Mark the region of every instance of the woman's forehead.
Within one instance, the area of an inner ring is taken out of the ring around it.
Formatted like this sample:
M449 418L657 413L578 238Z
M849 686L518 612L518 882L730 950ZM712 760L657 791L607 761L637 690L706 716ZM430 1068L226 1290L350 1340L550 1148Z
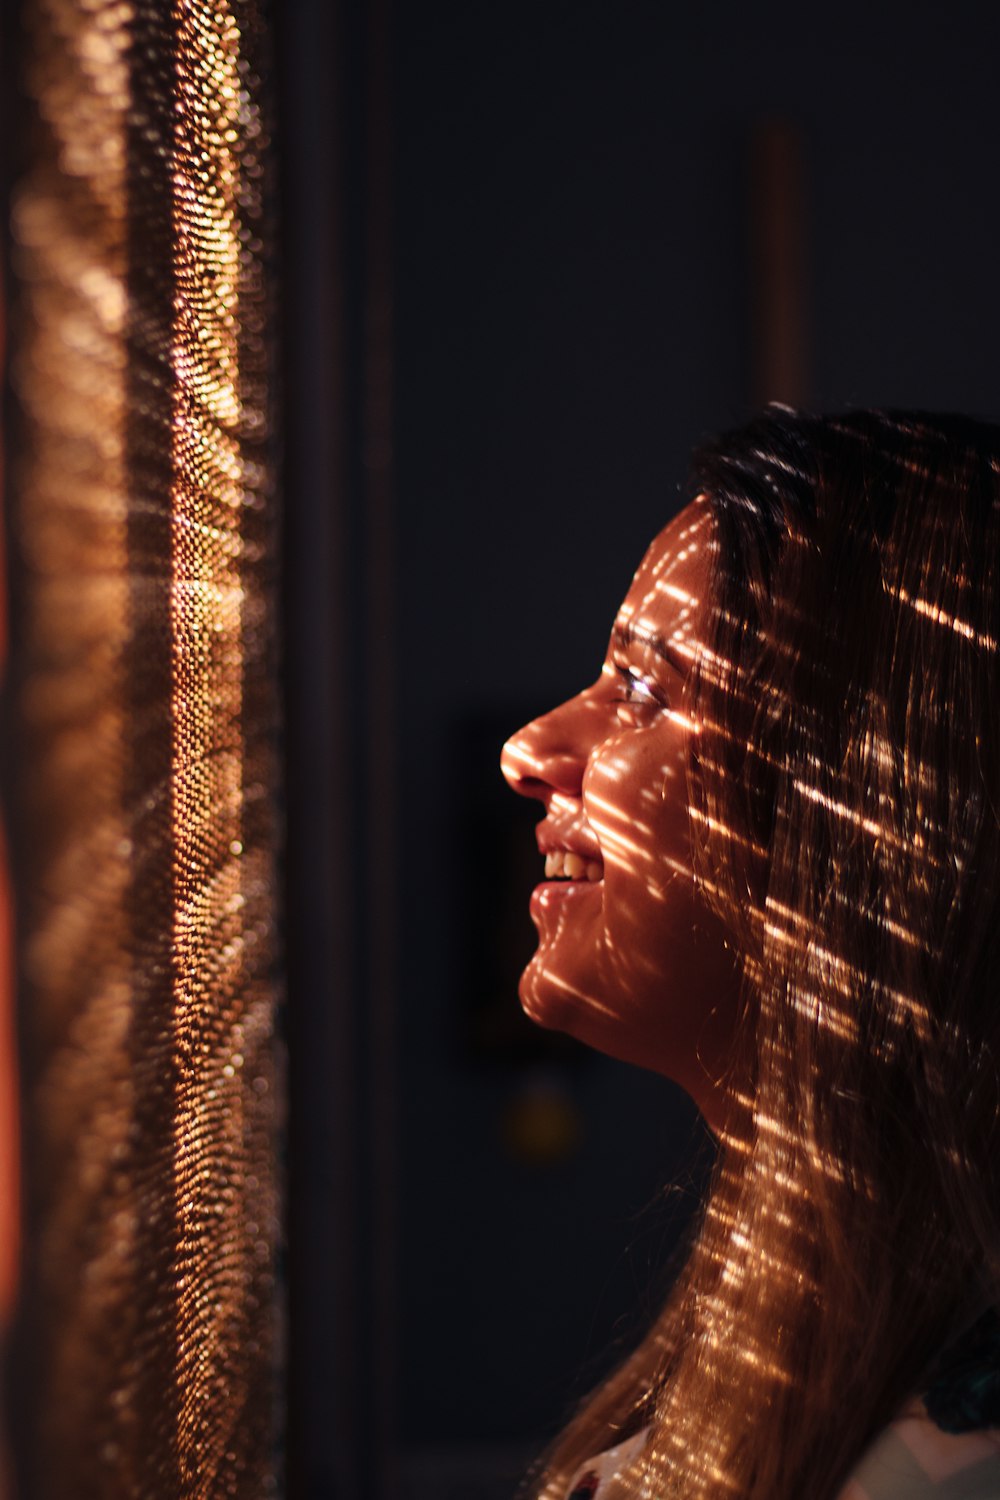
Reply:
M618 624L630 633L647 637L658 636L677 645L687 641L693 645L703 626L706 600L715 542L713 517L708 502L700 495L665 527L651 543L638 569L618 615Z

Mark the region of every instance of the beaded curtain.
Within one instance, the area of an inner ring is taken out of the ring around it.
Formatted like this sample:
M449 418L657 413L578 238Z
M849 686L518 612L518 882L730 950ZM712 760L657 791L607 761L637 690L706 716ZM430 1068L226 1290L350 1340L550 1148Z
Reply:
M259 0L30 0L26 5L27 162L13 205L15 452L12 469L16 768L11 808L17 854L23 1113L26 1176L24 1278L13 1365L22 1407L11 1425L26 1499L266 1496L277 1492L278 1192L275 1146L281 1123L280 1070L275 1057L275 525L269 408L270 318L266 279L268 142L261 76L266 38Z

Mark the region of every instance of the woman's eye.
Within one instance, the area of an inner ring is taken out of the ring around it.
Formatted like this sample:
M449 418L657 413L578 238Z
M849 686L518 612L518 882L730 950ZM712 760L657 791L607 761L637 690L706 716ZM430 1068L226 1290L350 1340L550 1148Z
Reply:
M650 709L655 711L666 709L669 705L663 693L630 668L616 666L615 670L620 681L621 691L617 697L619 719L627 723L633 723L635 710Z

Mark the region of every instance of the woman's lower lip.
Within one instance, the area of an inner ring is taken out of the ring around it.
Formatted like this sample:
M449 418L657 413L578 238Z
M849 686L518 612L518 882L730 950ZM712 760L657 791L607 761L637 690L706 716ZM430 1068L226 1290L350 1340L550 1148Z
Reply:
M603 885L603 878L597 881L557 879L542 881L532 891L529 905L532 916L552 903L576 899L588 891L599 891Z

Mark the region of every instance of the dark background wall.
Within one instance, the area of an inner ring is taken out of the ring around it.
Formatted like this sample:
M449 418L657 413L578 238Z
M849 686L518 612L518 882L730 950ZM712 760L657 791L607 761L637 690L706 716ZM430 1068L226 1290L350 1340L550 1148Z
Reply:
M689 451L701 435L743 419L762 396L761 343L752 229L761 209L752 148L768 121L781 121L800 165L792 209L803 250L797 396L820 409L854 403L941 406L1000 415L996 73L1000 25L961 5L681 6L659 3L397 4L302 7L284 27L285 158L311 140L307 165L286 164L290 389L312 390L289 424L289 506L335 517L290 522L290 579L299 555L323 598L315 537L323 532L345 605L322 650L292 668L292 747L313 741L311 774L321 776L325 734L333 748L332 880L365 932L333 999L317 977L334 959L293 960L292 993L312 1067L298 1105L295 1227L312 1247L309 1315L292 1322L316 1422L340 1401L351 1356L328 1284L357 1301L370 1424L401 1457L395 1493L475 1493L472 1474L503 1471L497 1449L536 1446L654 1305L697 1179L695 1115L673 1085L532 1034L517 1014L516 966L530 950L531 820L501 785L496 765L503 736L595 675L612 615L647 540L675 511ZM391 456L373 462L359 434L375 388L391 403ZM353 1006L351 1080L321 1056ZM356 1147L353 1187L324 1167L328 1142ZM328 667L344 691L332 705L300 704ZM331 1126L337 1079L361 1101L341 1132ZM322 860L293 818L291 856ZM340 819L355 791L369 811ZM293 608L289 645L306 640ZM333 459L315 433L327 422Z

